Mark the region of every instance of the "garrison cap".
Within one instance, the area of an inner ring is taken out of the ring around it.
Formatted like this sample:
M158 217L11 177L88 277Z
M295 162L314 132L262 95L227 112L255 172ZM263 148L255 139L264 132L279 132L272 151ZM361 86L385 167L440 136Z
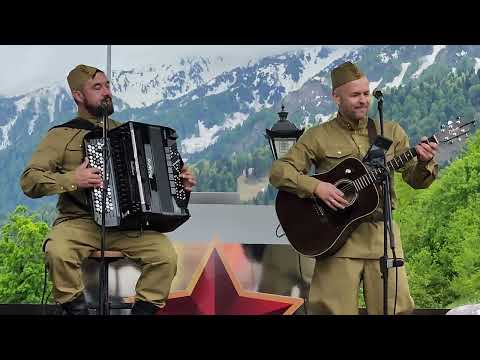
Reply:
M93 78L97 72L102 72L102 71L94 67L89 66L81 64L76 66L73 70L72 69L67 77L68 84L72 92L75 90L81 90L86 81Z
M331 71L332 89L333 90L342 85L347 83L361 78L365 76L361 70L353 63L348 61L338 66Z

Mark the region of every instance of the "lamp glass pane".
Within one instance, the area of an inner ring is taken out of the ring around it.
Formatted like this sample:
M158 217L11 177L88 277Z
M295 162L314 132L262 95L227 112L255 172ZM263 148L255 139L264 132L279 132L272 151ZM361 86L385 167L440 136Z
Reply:
M284 156L295 143L297 139L295 138L275 138L274 141L275 146L278 158L280 158Z

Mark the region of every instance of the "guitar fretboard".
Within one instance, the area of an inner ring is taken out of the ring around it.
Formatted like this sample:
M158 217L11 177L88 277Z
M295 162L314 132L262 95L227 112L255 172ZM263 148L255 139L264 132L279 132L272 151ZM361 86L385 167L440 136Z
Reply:
M382 169L375 169L368 172L364 175L353 181L355 187L357 191L360 191L372 184L380 181L381 177ZM395 157L386 164L389 171L399 170L401 168L410 160L417 156L417 152L414 146L404 153L400 155Z

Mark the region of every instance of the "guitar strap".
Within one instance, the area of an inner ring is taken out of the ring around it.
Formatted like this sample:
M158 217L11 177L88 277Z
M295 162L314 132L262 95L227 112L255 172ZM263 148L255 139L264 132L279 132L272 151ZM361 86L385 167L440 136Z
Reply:
M368 118L368 122L367 124L368 132L370 147L374 143L377 136L377 132L374 120L369 117Z
M368 120L367 124L369 140L370 146L372 146L377 136L377 131L376 126L374 120L369 117ZM378 209L372 214L363 219L366 221L382 221L383 219L383 211L380 210L384 208L380 204ZM380 199L382 199L382 196L380 196Z

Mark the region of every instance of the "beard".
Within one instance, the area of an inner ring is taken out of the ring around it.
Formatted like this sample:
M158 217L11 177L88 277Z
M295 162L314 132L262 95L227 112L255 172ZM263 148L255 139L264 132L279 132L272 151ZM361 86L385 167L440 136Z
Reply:
M100 105L95 105L86 101L84 104L85 107L90 114L96 117L100 117L104 116L104 108L101 103ZM114 109L112 100L111 98L107 98L103 101L106 105L105 109L107 113L106 115L109 116L114 113Z
M365 109L361 109L363 110L358 109L358 110L352 108L350 109L345 109L339 108L340 111L342 115L352 120L358 121L364 118L368 113L368 107Z

